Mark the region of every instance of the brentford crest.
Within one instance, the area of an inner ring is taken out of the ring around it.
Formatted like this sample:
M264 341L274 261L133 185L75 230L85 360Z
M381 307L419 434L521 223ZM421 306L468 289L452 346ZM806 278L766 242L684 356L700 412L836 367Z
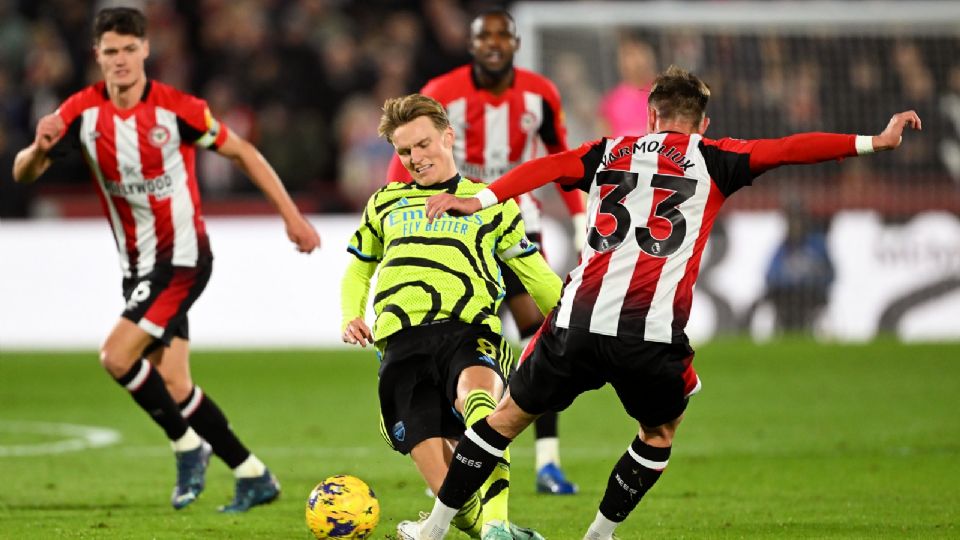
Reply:
M520 128L522 132L526 133L530 133L538 128L538 118L534 113L527 111L522 114L520 120Z
M151 145L159 148L164 146L170 139L171 135L169 130L165 126L157 125L150 129L148 135L148 139Z

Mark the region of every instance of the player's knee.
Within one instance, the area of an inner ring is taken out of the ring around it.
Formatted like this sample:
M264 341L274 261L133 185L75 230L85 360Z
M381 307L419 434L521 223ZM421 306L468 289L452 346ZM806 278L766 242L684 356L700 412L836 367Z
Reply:
M99 355L100 364L109 374L115 378L119 378L125 374L130 370L137 358L130 355L107 343L101 347Z
M470 393L477 390L481 390L487 392L497 400L501 398L505 390L503 380L497 371L484 366L471 366L462 371L458 377L457 390L457 402L462 405L462 403Z
M193 388L193 382L188 378L179 378L175 380L168 380L165 376L164 379L165 385L169 393L176 403L182 403L189 397Z
M672 447L673 434L652 433L645 431L641 431L641 440L648 445L654 447L661 448Z
M672 446L672 442L681 418L677 418L676 420L656 426L648 426L641 424L639 435L641 440L649 446L664 448Z
M537 418L537 415L530 414L522 410L509 395L501 401L496 410L487 418L488 424L495 430L502 435L510 439L514 439Z

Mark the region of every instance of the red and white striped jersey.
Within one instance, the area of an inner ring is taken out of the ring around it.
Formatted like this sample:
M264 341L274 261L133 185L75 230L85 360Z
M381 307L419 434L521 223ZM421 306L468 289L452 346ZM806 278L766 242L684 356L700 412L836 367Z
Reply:
M573 150L524 164L489 187L501 201L554 180L570 189L578 188L588 192L588 239L581 252L580 263L568 276L556 315L556 326L582 329L598 334L616 336L633 335L654 342L673 342L685 340L684 330L690 314L694 286L706 242L718 212L725 199L766 170L788 163L811 163L857 155L855 136L819 133L800 134L780 139L752 140L727 139L711 140L695 135L666 132L644 136L602 139Z
M201 211L199 190L195 168L195 145L214 149L225 141L228 132L211 115L205 101L155 81L148 81L141 101L131 109L119 110L111 103L103 82L87 87L68 98L57 111L67 128L67 133L51 154L55 158L69 147L79 147L87 160L105 214L111 225L120 256L121 267L125 277L141 276L162 265L192 267L212 257Z
M473 77L472 65L465 65L433 79L424 86L420 93L434 98L444 106L455 133L454 157L460 173L466 177L490 183L522 163L538 157L567 150L566 133L559 92L549 79L532 71L515 68L513 84L499 96L478 86ZM537 233L541 231L540 204L532 195L525 194L517 199L528 232ZM410 181L410 176L395 155L388 171L388 181ZM571 215L584 211L583 201L578 193L561 192Z

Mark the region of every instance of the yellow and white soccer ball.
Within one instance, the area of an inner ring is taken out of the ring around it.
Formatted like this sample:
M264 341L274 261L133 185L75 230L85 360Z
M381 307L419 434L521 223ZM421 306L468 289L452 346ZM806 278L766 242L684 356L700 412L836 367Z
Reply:
M371 536L379 520L380 510L379 503L374 493L365 482L353 476L347 475L336 475L323 480L311 492L306 505L306 521L310 530L317 539L365 539Z

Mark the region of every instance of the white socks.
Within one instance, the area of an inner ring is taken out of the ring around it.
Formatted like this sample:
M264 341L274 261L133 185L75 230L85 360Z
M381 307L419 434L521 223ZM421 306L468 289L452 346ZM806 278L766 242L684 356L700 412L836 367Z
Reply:
M600 511L598 511L594 521L590 526L583 540L610 540L614 531L619 523L611 521L604 516Z
M262 476L266 470L264 463L259 460L255 455L251 453L248 458L233 470L235 478L249 478ZM204 442L195 431L189 426L187 431L181 438L171 442L171 446L175 452L181 452L193 450L199 447Z
M436 497L433 509L428 517L421 525L421 540L442 540L449 528L451 522L457 513L459 509L448 507Z
M560 463L559 448L559 439L556 437L546 437L535 440L536 470L537 472L544 466L550 463L554 463L559 467Z
M246 460L233 470L235 478L255 478L263 475L266 470L265 466L255 455L251 453Z
M200 446L202 442L202 440L192 428L188 426L187 430L183 436L175 441L171 441L171 446L175 452L181 452L194 450Z

